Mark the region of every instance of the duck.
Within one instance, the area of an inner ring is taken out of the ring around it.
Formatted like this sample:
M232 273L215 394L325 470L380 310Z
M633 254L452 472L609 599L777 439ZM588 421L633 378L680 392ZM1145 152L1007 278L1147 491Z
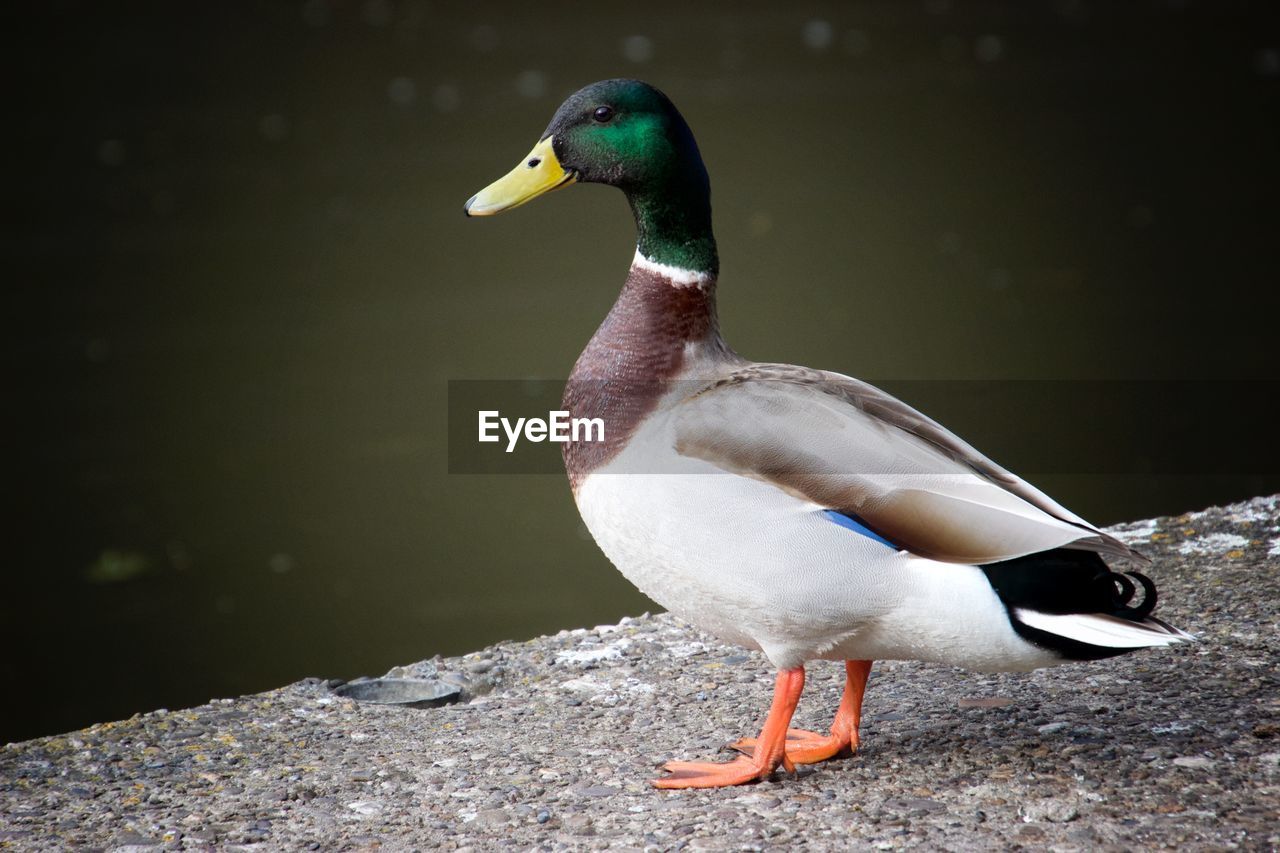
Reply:
M1145 566L1150 560L991 460L940 424L869 383L836 372L742 358L723 340L716 315L719 262L713 231L709 176L690 127L668 97L653 86L635 79L610 79L590 84L565 99L525 159L464 203L468 217L492 216L576 183L601 183L623 191L636 224L636 249L618 298L573 365L562 401L573 417L600 418L604 433L561 445L567 476L580 517L601 550L629 581L670 613L724 641L761 652L776 670L772 700L758 735L732 743L732 761L667 761L652 785L665 789L732 787L856 752L865 689L875 660L920 660L985 672L1020 671L1105 658L1194 639L1152 614L1159 593L1140 570L1114 571L1106 560ZM844 692L828 732L791 728L809 663L826 660L844 662Z

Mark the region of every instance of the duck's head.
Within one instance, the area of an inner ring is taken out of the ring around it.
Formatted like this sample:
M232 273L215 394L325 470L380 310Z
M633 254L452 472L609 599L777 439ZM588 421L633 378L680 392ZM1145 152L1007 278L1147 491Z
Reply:
M575 182L600 183L621 188L629 199L637 220L640 250L653 260L711 272L717 266L710 224L709 181L694 137L682 116L664 93L644 82L630 79L612 79L591 84L574 93L560 106L534 148L513 170L475 195L463 206L467 216L486 216L515 208L541 195Z

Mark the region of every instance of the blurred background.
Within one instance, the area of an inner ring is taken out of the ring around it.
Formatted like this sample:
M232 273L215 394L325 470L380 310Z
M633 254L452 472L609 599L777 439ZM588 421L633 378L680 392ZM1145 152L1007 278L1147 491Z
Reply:
M277 686L305 676L352 677L493 642L615 620L653 607L612 570L580 525L563 475L450 474L446 408L450 379L561 379L615 297L633 253L633 230L622 196L601 186L574 187L501 218L466 221L461 203L524 156L566 94L604 76L641 76L668 92L693 126L712 177L722 263L721 320L728 339L746 356L823 367L883 382L1003 463L1008 436L1039 447L1026 476L1098 524L1179 512L1280 490L1267 419L1275 401L1280 127L1280 37L1273 4L1232 2L661 3L630 9L418 0L306 0L300 3L212 4L52 2L6 12L9 168L2 250L8 280L10 561L0 607L1 742ZM1121 381L1166 404L966 406L963 381L1051 380L1066 389ZM1086 434L1097 447L1138 448L1102 465L1054 454ZM1169 440L1170 412L1193 413L1192 428ZM1164 442L1160 465L1142 455L1145 442Z

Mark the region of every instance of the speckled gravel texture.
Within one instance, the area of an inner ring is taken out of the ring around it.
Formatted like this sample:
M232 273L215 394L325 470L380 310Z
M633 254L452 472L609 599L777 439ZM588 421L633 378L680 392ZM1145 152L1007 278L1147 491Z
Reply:
M360 704L334 696L319 679L183 711L159 711L65 735L9 745L0 750L0 847L8 849L369 849L642 849L1045 848L1061 850L1276 848L1280 843L1280 683L1277 626L1280 587L1280 498L1274 497L1115 529L1157 560L1151 572L1162 588L1161 616L1201 637L1199 643L1021 675L989 676L916 663L877 663L869 687L861 753L756 785L725 790L660 792L645 783L668 758L715 758L723 743L756 731L771 694L772 674L762 657L718 644L663 615L493 647L462 658L428 661L392 671L400 675L437 675L468 684L467 702L426 710ZM841 667L815 663L797 723L822 730L839 701Z

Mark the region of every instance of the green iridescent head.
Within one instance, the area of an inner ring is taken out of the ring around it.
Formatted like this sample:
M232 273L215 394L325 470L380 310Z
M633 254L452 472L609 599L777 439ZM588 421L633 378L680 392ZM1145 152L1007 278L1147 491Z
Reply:
M467 215L489 215L518 206L546 192L574 182L593 182L618 187L626 194L636 218L639 250L651 260L701 272L715 272L718 264L711 228L709 180L692 133L677 109L662 92L643 82L624 78L597 82L574 93L562 104L533 150L513 171L466 202Z

